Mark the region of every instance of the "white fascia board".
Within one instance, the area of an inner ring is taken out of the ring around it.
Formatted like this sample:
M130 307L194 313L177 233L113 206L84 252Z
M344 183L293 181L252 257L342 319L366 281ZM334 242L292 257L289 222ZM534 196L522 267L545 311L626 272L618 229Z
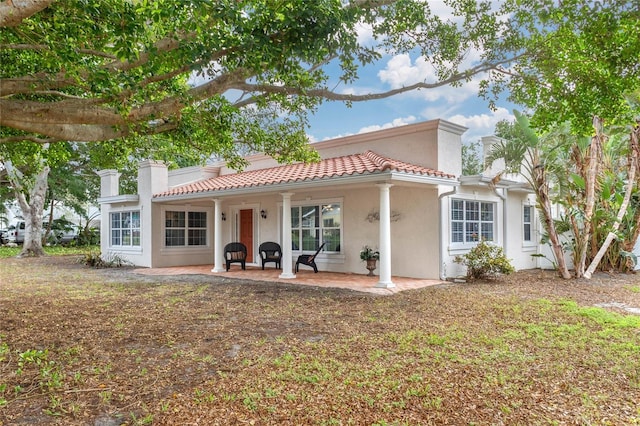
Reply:
M98 198L98 204L116 204L133 203L137 203L139 200L139 194L124 194L126 195L121 195L105 197Z
M459 179L462 185L477 186L486 186L492 183L492 177L481 175L473 175L471 176L463 176ZM500 179L494 186L498 188L517 189L527 188L529 185L527 182L517 181L506 179Z
M301 181L259 186L238 188L223 190L166 196L153 198L151 202L164 202L171 201L200 199L210 197L218 198L219 197L254 194L269 193L276 193L308 189L310 188L325 187L330 183L331 186L390 182L394 180L408 182L436 185L444 185L457 186L459 181L449 178L443 178L417 175L393 172L384 172L382 173L376 173L360 175L351 175L312 180Z
M440 185L459 186L460 182L456 178L451 178L432 176L427 176L411 174L403 173L397 173L393 172L392 175L392 181L400 181L405 182L427 184L436 185Z
M220 197L253 194L276 193L300 190L325 186L329 184L332 186L346 184L353 184L384 181L388 180L388 175L376 174L367 174L369 175L357 176L333 177L330 178L283 183L279 184L255 186L213 191L158 197L153 198L151 202L160 202L182 200L190 200L211 197L218 198Z

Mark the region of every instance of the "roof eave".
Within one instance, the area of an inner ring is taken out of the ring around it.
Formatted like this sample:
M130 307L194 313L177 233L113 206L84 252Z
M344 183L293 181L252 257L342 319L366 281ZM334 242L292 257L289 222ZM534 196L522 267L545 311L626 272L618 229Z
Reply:
M505 179L501 179L494 183L492 183L492 178L484 175L474 175L470 176L461 176L460 181L461 185L474 186L482 186L484 187L493 185L495 188L506 189L513 191L519 191L532 193L534 192L527 182L522 182Z
M354 175L336 176L318 179L307 180L237 188L229 189L204 191L182 194L164 196L160 196L152 198L152 202L159 202L200 199L209 197L216 198L242 195L293 191L297 189L307 189L326 185L328 181L333 186L397 181L436 185L442 185L455 186L459 185L458 179L438 176L429 176L398 172L394 171L388 171L380 173L371 173Z
M139 194L125 194L123 195L101 197L97 199L98 204L122 204L135 203L139 202Z

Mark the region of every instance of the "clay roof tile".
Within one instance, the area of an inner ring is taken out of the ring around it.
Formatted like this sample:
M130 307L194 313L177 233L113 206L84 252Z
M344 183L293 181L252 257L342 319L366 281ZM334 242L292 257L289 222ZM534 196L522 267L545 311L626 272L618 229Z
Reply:
M388 158L371 151L367 151L361 154L355 154L338 157L323 159L316 163L298 163L223 175L176 187L162 193L153 195L156 197L163 197L188 194L212 192L218 190L238 189L252 187L256 187L286 183L310 181L342 176L358 175L380 173L390 170L424 176L429 176L453 179L456 176L436 170Z

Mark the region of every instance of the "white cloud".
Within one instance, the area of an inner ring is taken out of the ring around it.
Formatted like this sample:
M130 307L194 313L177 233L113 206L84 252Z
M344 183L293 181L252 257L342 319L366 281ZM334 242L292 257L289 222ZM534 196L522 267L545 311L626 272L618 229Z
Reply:
M393 57L388 61L384 69L380 70L377 75L381 82L389 85L393 90L415 84L419 82L435 83L439 80L431 63L423 57L418 57L414 62L408 54L401 54ZM428 89L424 89L406 94L406 96L423 99L429 102L433 102L439 100L444 100L450 103L460 103L473 96L476 96L479 90L479 84L484 75L477 75L468 82L464 82L460 87L454 87L449 85ZM468 67L479 58L480 54L476 52L468 55L461 67L462 70Z
M361 128L356 134L366 133L374 131L397 127L412 123L416 121L416 117L412 115L410 116L397 118L389 122L379 125L372 125Z
M469 129L463 136L463 142L470 143L478 141L481 137L490 135L494 133L495 125L498 121L505 120L513 120L513 115L505 108L497 108L496 110L481 114L467 116L458 114L445 118L449 121L466 127Z
M392 121L381 124L372 125L363 127L354 133L350 132L345 132L328 136L321 140L327 140L340 138L354 135L355 134L361 134L375 131L397 127L413 123L417 121L416 117L412 115L405 117L401 117L393 119ZM308 134L309 141L312 143L318 141L319 139L313 136Z
M408 54L399 54L391 58L387 63L385 69L378 72L378 76L382 82L386 83L394 89L424 81L435 79L435 74L432 66L422 57L417 58L414 64Z
M357 41L359 45L368 46L375 46L375 40L373 37L373 29L371 25L363 23L356 24L357 37Z

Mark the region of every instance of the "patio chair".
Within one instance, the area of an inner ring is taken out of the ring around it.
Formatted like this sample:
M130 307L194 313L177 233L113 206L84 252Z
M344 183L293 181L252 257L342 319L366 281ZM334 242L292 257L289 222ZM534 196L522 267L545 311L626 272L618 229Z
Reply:
M296 262L295 271L298 272L300 264L309 266L313 268L315 273L319 272L318 271L315 261L316 256L318 255L325 245L326 243L325 241L317 250L313 255L304 254L299 256Z
M271 262L275 263L277 269L281 269L281 262L282 252L281 247L278 243L274 242L264 242L259 246L259 250L263 271L265 268L265 264Z
M246 269L247 248L243 243L237 242L233 242L226 245L224 249L224 254L226 265L226 271L229 271L231 263L240 263L242 270Z

